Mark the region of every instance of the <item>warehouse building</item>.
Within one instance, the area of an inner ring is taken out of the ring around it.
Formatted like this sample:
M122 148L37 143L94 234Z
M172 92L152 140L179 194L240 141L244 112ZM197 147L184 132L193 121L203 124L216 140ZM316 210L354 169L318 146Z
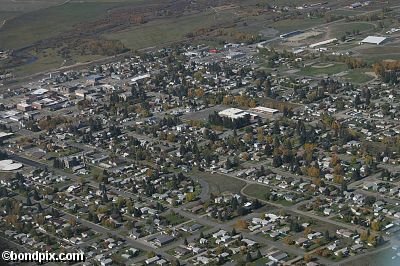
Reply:
M274 116L279 113L279 110L265 107L259 106L254 108L249 109L249 113L250 112L257 115L264 117L270 117Z
M387 39L387 37L371 36L369 36L367 37L360 42L360 44L371 44L380 45L384 43Z

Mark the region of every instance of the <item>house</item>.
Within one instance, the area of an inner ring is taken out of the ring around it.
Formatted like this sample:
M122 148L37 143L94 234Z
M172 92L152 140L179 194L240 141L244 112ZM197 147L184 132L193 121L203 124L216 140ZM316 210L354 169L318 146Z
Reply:
M332 210L333 209L327 208L325 208L323 212L324 212L324 215L329 216L331 214Z
M309 240L312 240L317 238L322 237L322 233L318 232L313 233L308 234L308 236L307 236Z
M246 245L251 247L252 246L256 245L258 243L249 239L242 239L242 243L243 241Z
M268 257L271 261L278 262L285 260L288 256L288 254L280 251L278 251L274 253L268 256Z
M356 244L352 246L351 249L353 251L361 251L359 250L363 249L363 245L361 244Z
M161 247L170 243L176 239L172 236L168 235L161 235L155 238L157 239L154 240L154 244L160 247Z
M108 259L101 260L100 263L101 266L107 266L112 265L113 262L111 258L106 258Z
M335 257L336 256L340 256L338 255L342 254L342 256L347 256L349 252L348 248L346 247L343 248L334 252Z
M160 257L156 256L153 257L145 260L145 264L148 265L155 263L159 260L160 260Z
M227 232L221 229L222 230L220 230L212 235L213 238L218 238L223 236L227 234Z
M348 238L352 237L354 233L348 230L344 229L338 229L336 232L336 234L343 237Z
M198 256L197 259L197 261L202 263L203 264L208 264L210 263L210 259L206 257L202 256Z
M296 245L301 246L309 241L308 239L302 237L298 239L295 241L295 243Z

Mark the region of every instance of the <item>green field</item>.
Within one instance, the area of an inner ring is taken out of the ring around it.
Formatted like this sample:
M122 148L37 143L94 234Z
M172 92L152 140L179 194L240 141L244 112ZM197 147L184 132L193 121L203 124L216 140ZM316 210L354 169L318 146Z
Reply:
M400 60L400 47L397 45L388 43L388 44L382 46L381 44L380 46L374 45L363 45L357 49L357 51L362 57L366 62L371 63L371 64L377 62L375 61L388 60Z
M283 20L275 22L269 25L270 26L278 30L282 33L298 30L306 29L319 26L321 24L325 23L324 19L285 19L287 20Z
M176 213L170 212L164 216L167 221L168 221L169 225L170 225L174 226L185 222L188 221L187 219L182 216Z
M351 23L346 23L334 24L330 26L329 27L330 37L334 37L339 38L344 35L345 35L346 32L353 33L353 31L359 31L360 33L373 30L374 29L376 25L372 23L368 22L349 22Z
M56 69L65 66L71 65L79 62L82 63L98 59L104 57L99 55L81 55L73 54L72 59L65 62L63 58L57 54L54 49L46 49L37 53L33 52L32 55L37 57L37 60L32 63L19 66L13 69L15 76L19 77L29 75L40 72L47 71L51 69Z
M348 70L347 66L344 64L340 64L334 63L336 64L332 64L332 66L322 67L308 66L300 70L299 74L307 76L317 76L332 75Z
M218 194L225 192L239 193L241 189L245 186L245 182L232 177L227 176L219 174L212 174L208 172L201 172L197 170L193 170L191 175L201 178L207 182L209 184L211 193Z
M152 47L161 44L165 44L178 41L184 39L185 35L186 34L200 29L209 27L217 23L220 23L231 19L231 17L226 14L220 14L216 21L213 13L208 12L194 15L171 19L163 19L152 21L143 25L134 27L123 31L103 35L109 39L121 40L126 47L134 50L143 48Z
M72 3L74 4L69 3L61 6L57 6L24 14L8 21L0 31L0 47L7 48L20 48L34 43L41 40L50 38L72 29L73 25L87 21L91 21L105 16L107 10L121 4L115 3Z
M62 4L66 0L1 0L0 3L0 11L24 12L29 12L35 10L41 9L56 5Z
M0 28L1 28L4 21L4 20L8 20L17 16L21 13L20 12L4 11L0 11Z
M263 201L268 201L265 197L266 192L268 191L268 187L267 187L263 185L255 184L251 184L247 186L243 191L244 194L250 197L256 198ZM290 206L294 204L283 199L279 199L281 200L273 201L273 203L279 204L285 206Z
M265 195L268 190L269 189L265 186L257 184L250 184L245 188L243 192L247 195L261 200L266 200Z
M349 71L349 73L342 78L344 78L350 82L352 83L359 84L365 83L374 79L374 77L365 73L366 72L370 72L373 70L369 69L356 69Z

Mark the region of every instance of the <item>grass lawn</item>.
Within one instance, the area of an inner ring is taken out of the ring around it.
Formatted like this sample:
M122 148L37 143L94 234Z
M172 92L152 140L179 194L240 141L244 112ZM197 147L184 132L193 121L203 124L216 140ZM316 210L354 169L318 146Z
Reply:
M256 184L251 184L245 188L243 192L247 195L262 200L266 200L265 196L266 192L269 189L265 186Z
M43 50L38 53L32 52L33 56L37 57L37 60L29 64L25 64L14 68L14 74L19 77L29 75L40 72L58 68L65 66L71 65L79 62L83 63L86 62L104 57L100 55L79 55L71 51L72 58L64 62L64 60L61 56L57 54L56 49L49 49Z
M344 76L344 78L349 80L352 83L358 84L365 83L372 80L373 78L374 77L365 73L366 72L371 72L371 69L353 69L355 70L350 70L348 74Z
M332 66L322 67L308 66L304 68L301 68L299 73L306 76L315 76L332 75L348 70L347 66L344 64L333 63Z
M245 188L243 192L247 195L251 197L256 198L260 200L268 201L270 201L265 198L266 191L268 190L268 187L262 185L256 184L250 184ZM283 199L278 199L280 200L272 201L270 202L273 203L279 204L285 206L290 206L294 204L295 203L289 202Z
M188 221L187 219L180 215L176 213L171 212L165 215L164 216L170 225L174 226L185 222Z
M190 173L194 176L201 178L207 182L209 184L211 193L218 194L225 192L239 193L242 187L244 187L246 183L243 181L227 176L219 174L212 174L208 172L199 172L198 170L194 170Z

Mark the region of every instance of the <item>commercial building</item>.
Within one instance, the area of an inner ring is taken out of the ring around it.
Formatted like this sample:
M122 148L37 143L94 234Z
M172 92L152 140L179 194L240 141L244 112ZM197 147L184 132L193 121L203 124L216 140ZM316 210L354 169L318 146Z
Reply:
M371 44L380 45L384 43L387 39L387 37L373 36L369 36L367 37L360 42L362 44Z
M275 115L279 113L279 110L265 107L260 106L258 107L257 107L249 109L249 112L254 113L261 116L266 116L270 117Z
M237 119L245 117L247 115L251 115L251 114L243 110L236 108L229 108L224 110L223 110L218 113L220 117L227 117L233 119Z
M338 40L335 38L331 39L330 39L316 43L310 45L309 47L311 48L315 48L319 46L330 44L335 42Z

